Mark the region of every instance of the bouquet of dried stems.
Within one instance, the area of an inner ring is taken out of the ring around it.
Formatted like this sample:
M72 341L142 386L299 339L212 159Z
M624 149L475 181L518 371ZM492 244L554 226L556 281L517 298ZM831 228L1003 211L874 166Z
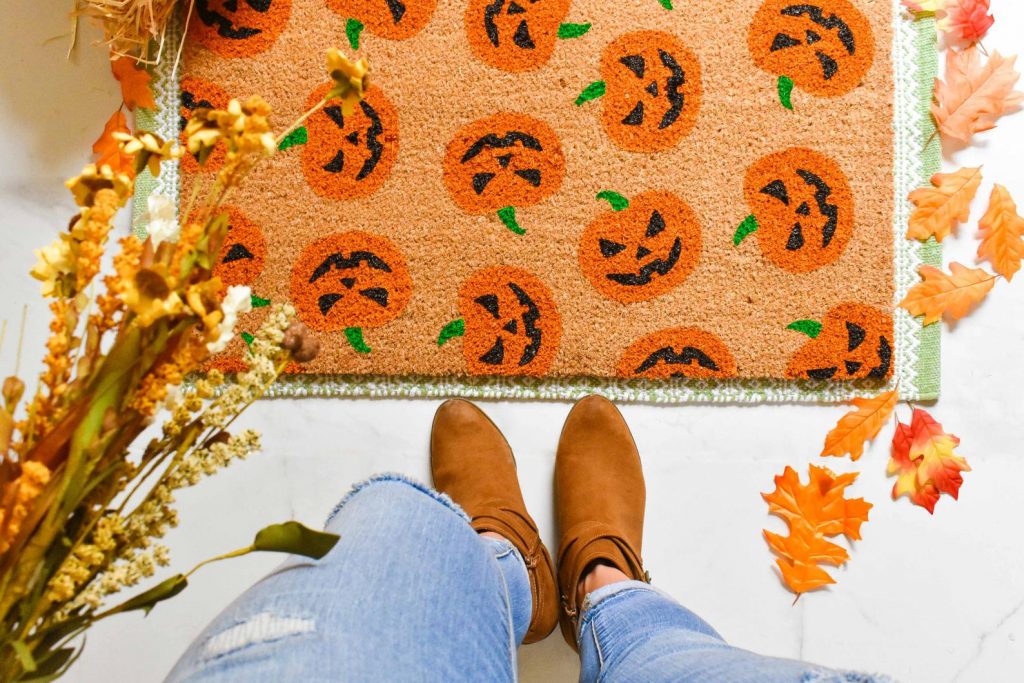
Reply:
M225 110L196 109L183 134L186 150L151 133L120 134L121 152L135 162L130 174L91 165L66 183L79 208L66 231L40 251L31 275L40 280L52 314L39 386L27 396L25 383L14 375L2 382L0 424L0 681L47 681L63 675L81 650L81 635L98 620L130 610L145 610L185 589L190 572L176 575L120 604L107 605L112 595L142 583L170 560L167 548L157 542L176 521L174 492L259 449L259 434L250 430L228 432L235 418L264 392L288 363L310 361L320 349L286 304L275 306L251 341L246 370L228 378L215 370L185 382L231 339L237 317L252 306L248 287L223 285L213 272L228 226L220 205L254 167L270 155L307 114L276 136L270 131L270 107L258 96L244 102L232 101ZM226 151L222 167L207 183L197 183L179 222L169 198L150 197L146 240L130 235L118 239L109 273L102 268L114 217L132 196L135 173L159 173L161 164L188 152L202 165L216 146ZM289 522L260 530L252 544L221 558L263 549L322 557L338 538ZM328 75L335 84L324 100L337 99L348 112L362 97L367 69L365 61L352 63L334 49L328 51ZM140 436L152 424L154 437L145 442Z
M152 43L158 46L157 54L161 54L168 24L180 0L73 0L72 14L76 22L78 18L84 16L96 22L104 32L103 41L114 55L131 57L141 60L146 59Z

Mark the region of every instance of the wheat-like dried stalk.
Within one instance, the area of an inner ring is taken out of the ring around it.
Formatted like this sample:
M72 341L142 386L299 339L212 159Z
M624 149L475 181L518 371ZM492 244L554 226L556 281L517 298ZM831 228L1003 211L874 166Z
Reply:
M97 22L104 30L104 42L115 56L130 56L144 63L154 63L159 61L167 25L179 1L184 2L189 0L75 0L73 12L76 17L87 17ZM150 54L149 46L153 40L161 47L154 56Z

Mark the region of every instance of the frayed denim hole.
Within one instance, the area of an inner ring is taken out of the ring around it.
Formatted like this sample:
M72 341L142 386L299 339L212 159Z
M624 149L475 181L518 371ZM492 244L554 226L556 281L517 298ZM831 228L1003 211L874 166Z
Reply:
M259 645L266 644L315 632L315 620L298 616L278 616L266 610L241 620L211 636L202 644L202 661L211 661Z
M453 501L449 496L434 489L406 475L391 472L377 474L353 485L350 491L341 499L328 516L324 524L325 527L329 525L345 505L356 495L370 486L380 483L399 483L407 485L420 492L446 507L468 523L470 519L458 504Z

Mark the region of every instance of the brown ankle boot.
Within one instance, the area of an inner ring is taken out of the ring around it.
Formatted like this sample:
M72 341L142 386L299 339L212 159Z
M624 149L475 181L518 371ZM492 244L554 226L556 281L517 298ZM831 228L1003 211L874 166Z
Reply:
M640 559L645 503L645 486L639 455L629 429L621 415L611 402L599 396L589 396L577 402L566 419L559 442L555 467L555 505L560 537L558 559L558 580L563 608L560 614L560 623L564 638L577 650L576 629L580 607L577 603L577 587L585 572L599 560L617 568L631 578L642 581L650 581Z
M440 407L435 416L431 437L431 467L435 488L449 495L470 517L472 527L479 532L495 532L511 542L521 554L527 567L533 601L532 619L523 643L532 643L543 639L553 631L558 617L558 596L553 565L549 553L541 541L537 526L526 510L518 481L515 461L509 445L499 430L481 410L471 403L461 400L449 400Z

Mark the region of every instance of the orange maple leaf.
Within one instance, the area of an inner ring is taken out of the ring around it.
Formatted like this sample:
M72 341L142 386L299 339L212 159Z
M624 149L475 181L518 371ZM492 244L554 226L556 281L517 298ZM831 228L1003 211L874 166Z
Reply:
M960 442L958 437L946 433L941 425L928 413L921 409L914 409L910 426L898 421L892 444L891 457L887 467L887 475L898 475L892 491L893 500L904 495L908 496L913 504L923 507L932 513L940 495L944 493L956 499L963 480L961 472L970 471L967 461L953 452Z
M96 162L97 166L107 165L116 173L123 173L134 176L134 160L132 156L124 153L119 142L113 137L113 133L130 133L125 116L119 108L107 121L101 134L92 145L93 152L98 155Z
M1018 214L1016 204L1005 187L997 184L992 191L987 211L979 222L979 234L981 241L978 250L979 259L988 260L996 272L1011 281L1013 276L1021 267L1021 262L1024 257L1024 219Z
M155 109L156 105L153 99L150 86L151 76L144 68L138 67L136 60L125 56L112 61L111 66L113 74L120 84L123 100L128 109L134 111L137 106L149 109Z
M865 442L874 439L893 411L898 401L898 390L889 390L871 398L854 398L851 402L856 408L843 416L826 436L821 456L832 456L841 457L848 454L854 462L862 456Z
M994 19L989 13L989 0L946 0L944 7L944 16L937 24L937 28L951 35L955 40L967 43L973 43L981 40L994 23Z
M923 315L925 325L933 323L944 317L951 321L959 320L985 298L994 285L996 276L982 269L972 269L954 261L950 264L951 274L947 274L934 267L926 265L918 267L922 281L911 288L899 306L905 308L914 316Z
M961 51L947 50L946 81L936 79L933 101L931 111L942 134L965 143L969 142L974 134L994 128L999 117L1016 109L1024 99L1024 93L1012 90L1020 75L1013 69L1016 57L1003 58L998 52L993 52L987 62L983 63L976 47L972 46Z
M809 465L809 484L802 485L797 472L787 465L783 474L774 478L776 489L770 493L762 493L762 497L768 504L770 514L775 514L785 521L789 529L789 536L782 536L763 529L764 538L777 557L776 563L787 586L798 595L835 582L819 563L841 566L849 559L848 551L825 538L844 535L851 540L860 540L860 526L868 520L868 513L872 506L863 499L845 499L845 491L858 477L857 473L836 475L826 468Z
M970 204L976 194L982 179L981 168L964 168L949 174L936 173L930 180L933 187L916 188L907 197L916 207L910 217L906 237L910 239L925 240L933 236L940 242L961 222L965 221L969 218Z

